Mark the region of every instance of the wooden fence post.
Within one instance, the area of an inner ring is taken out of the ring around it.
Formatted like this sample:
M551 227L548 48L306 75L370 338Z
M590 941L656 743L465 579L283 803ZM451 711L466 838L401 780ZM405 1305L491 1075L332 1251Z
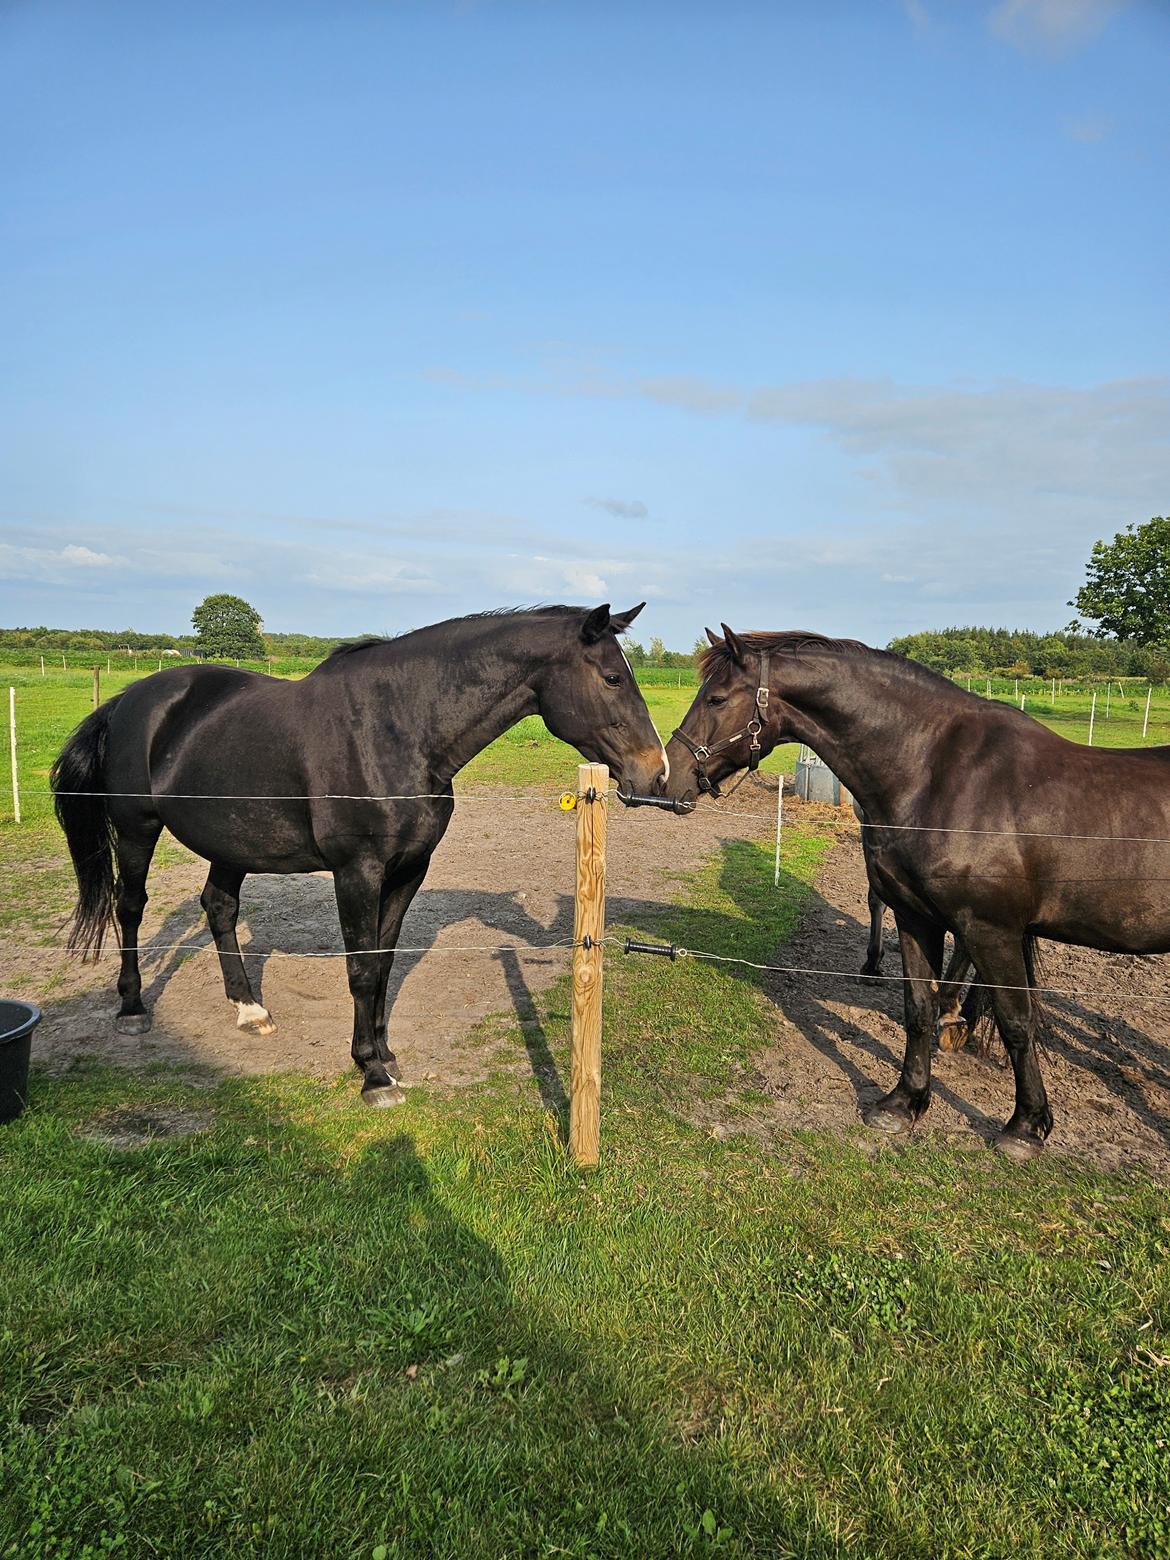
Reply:
M578 765L574 944L572 975L572 1022L569 1147L574 1162L583 1167L596 1167L599 1159L600 1083L600 1055L602 1020L603 950L599 943L605 932L605 858L609 770L605 764ZM587 937L591 946L582 946Z
M98 709L100 702L100 667L96 666L93 669L93 690L92 695L93 709Z

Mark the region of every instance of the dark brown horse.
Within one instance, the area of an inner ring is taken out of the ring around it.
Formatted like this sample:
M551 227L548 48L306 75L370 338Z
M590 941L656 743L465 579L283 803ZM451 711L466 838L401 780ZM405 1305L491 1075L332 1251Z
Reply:
M644 792L661 786L665 753L617 639L642 609L611 615L608 605L595 608L552 607L455 619L393 639L344 646L301 681L286 681L223 666L183 666L149 676L102 705L74 731L53 768L52 785L80 887L70 947L98 952L108 923L116 916L121 941L118 1029L135 1034L151 1027L141 996L137 942L151 857L163 827L212 864L202 898L239 1027L269 1034L275 1026L253 991L235 936L241 886L246 874L332 871L354 1009L352 1057L363 1075L363 1099L377 1107L398 1103L397 1064L387 1042L387 986L402 921L453 813L452 776L481 749L524 716L540 714L551 731L592 761L607 763L620 787Z
M1131 954L1170 952L1170 747L1106 751L1069 742L1017 710L980 699L914 662L858 644L799 632L735 634L725 626L703 660L704 683L669 746L668 796L689 801L784 741L804 741L840 776L865 812L871 884L896 917L903 961L907 1046L899 1083L864 1116L872 1127L896 1133L914 1124L930 1103L930 1045L936 1030L945 935L949 929L971 958L989 994L1015 1076L1015 1108L996 1145L1016 1158L1038 1154L1053 1124L1034 1046L1038 1019L1036 937Z
M977 983L968 988L967 983L974 972L974 966L963 947L956 943L939 989L938 1043L941 1050L954 1051L964 1048L982 1018L990 1014L984 986ZM860 972L864 977L876 977L881 974L884 960L883 924L886 906L874 888L866 816L854 798L853 808L861 827L862 848L869 882L867 901L869 924L866 958ZM981 1030L979 1037L980 1054L987 1055L986 1035Z

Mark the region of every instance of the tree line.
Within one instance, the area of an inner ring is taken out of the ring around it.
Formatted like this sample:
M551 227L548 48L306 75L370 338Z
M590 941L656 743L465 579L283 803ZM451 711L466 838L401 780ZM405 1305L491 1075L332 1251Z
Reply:
M1156 517L1141 525L1131 524L1111 541L1095 543L1086 570L1086 581L1070 604L1097 624L1089 630L1076 619L1061 633L968 626L921 632L892 639L888 649L948 674L1057 678L1131 677L1170 682L1170 518ZM260 612L241 597L221 592L205 598L192 612L193 635L148 634L132 630L66 630L41 627L0 629L0 650L172 652L211 659L263 660L268 657L322 658L344 640L310 635L264 633ZM707 646L699 637L690 652L668 650L660 636L651 639L648 648L628 634L621 643L633 667L694 668Z
M1157 683L1170 680L1170 655L1157 645L1144 645L1135 640L1100 638L1079 630L1045 634L1026 630L967 626L915 633L890 640L889 650L918 661L944 674L1072 679L1140 677Z
M104 655L121 653L159 654L172 650L189 659L204 652L195 634L178 635L130 630L71 629L29 626L0 629L0 649L40 652L99 651ZM261 632L259 650L254 644L243 647L253 653L238 658L260 659L285 657L322 658L344 641L343 637L328 637L291 633L273 633Z

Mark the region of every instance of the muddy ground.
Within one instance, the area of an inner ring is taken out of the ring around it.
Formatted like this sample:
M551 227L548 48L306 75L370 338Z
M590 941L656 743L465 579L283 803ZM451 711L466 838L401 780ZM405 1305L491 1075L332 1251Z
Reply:
M240 946L284 951L250 963L254 980L279 1029L268 1037L237 1031L198 904L205 869L194 862L155 873L143 932L145 999L155 1018L150 1034L130 1038L113 1033L115 961L84 966L51 949L4 956L6 993L39 1002L46 1014L34 1048L38 1067L59 1074L85 1058L136 1068L161 1061L217 1074L296 1069L331 1077L348 1064L350 1012L343 959L287 956L329 953L341 947L329 877L251 877L245 884ZM468 1043L476 1023L493 1012L531 1018L533 998L568 967L568 951L545 946L572 937L574 819L550 804L463 799L404 926L401 946L425 951L399 955L393 977L392 1041L407 1083L463 1084L484 1077L498 1062L490 1044ZM1044 984L1087 994L1049 997L1048 1053L1042 1063L1056 1120L1050 1149L1113 1169L1140 1167L1170 1180L1170 1045L1163 1032L1170 1005L1170 958L1136 959L1045 945ZM796 1127L840 1132L857 1126L859 1111L894 1084L903 1044L900 983L771 973L761 978L774 1015L774 1041L737 1085L767 1099L746 1113L705 1103L696 1118L719 1133L747 1128L766 1140ZM636 925L677 892L678 879L730 838L766 835L775 792L762 784L746 786L723 812L707 808L685 822L655 814L615 812L609 829L608 884L610 919ZM853 972L863 962L867 924L865 875L853 820L842 820L800 930L778 957L784 964ZM992 1057L936 1052L934 1099L923 1127L958 1146L980 1148L1011 1112L1011 1081L997 1040ZM899 971L896 934L887 927L886 974ZM786 800L786 817L796 826L802 804Z

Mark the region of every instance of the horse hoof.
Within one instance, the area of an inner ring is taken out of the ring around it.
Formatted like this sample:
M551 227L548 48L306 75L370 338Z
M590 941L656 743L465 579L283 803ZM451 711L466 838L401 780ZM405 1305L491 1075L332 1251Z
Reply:
M993 1146L1000 1153L1017 1163L1026 1163L1035 1159L1044 1152L1044 1141L1038 1137L1020 1135L1012 1133L1002 1132L995 1138Z
M867 1127L890 1135L896 1135L909 1130L912 1124L908 1118L887 1109L880 1103L871 1107L863 1113L862 1120Z
M969 1037L969 1029L967 1023L961 1019L939 1024L938 1043L940 1051L957 1052L965 1046Z
M242 1031L263 1036L275 1033L277 1027L266 1009L255 1003L238 1003L237 1027Z
M406 1097L404 1091L395 1084L388 1085L376 1085L362 1090L361 1097L366 1104L377 1109L387 1109L405 1103Z
M119 1014L115 1021L115 1031L120 1034L135 1035L149 1032L152 1027L152 1020L147 1012L135 1014Z

